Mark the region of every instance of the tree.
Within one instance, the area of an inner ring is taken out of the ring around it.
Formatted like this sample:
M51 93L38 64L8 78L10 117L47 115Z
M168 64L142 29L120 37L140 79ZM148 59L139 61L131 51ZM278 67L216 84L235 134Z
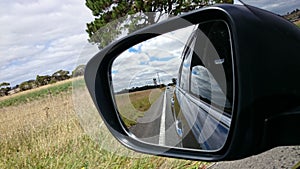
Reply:
M41 86L49 84L49 83L51 80L51 76L48 75L42 76L37 75L36 80L36 82L37 86Z
M177 83L177 79L176 78L172 78L172 82L175 86Z
M155 78L153 78L153 82L156 87L157 84L157 79Z
M58 71L54 73L53 72L52 79L52 80L59 81L68 79L71 77L67 74L69 74L69 71L60 70Z
M82 75L84 75L85 65L80 65L76 67L72 72L72 77L84 76Z
M165 1L159 0L160 1L152 0L86 0L86 5L92 12L95 17L95 20L87 24L87 28L86 30L89 35L89 42L97 44L100 49L104 47L120 36L122 33L126 32L130 33L145 26L153 24L159 21L162 16L166 15L168 16L172 15L176 15L209 5L216 3L233 3L233 0L169 0Z
M0 82L0 87L3 87L10 86L10 83L6 82L2 82L1 84Z
M4 96L9 94L8 93L11 89L12 88L8 86L10 86L10 83L6 82L2 82L1 84L0 82L0 96Z
M27 80L29 81L22 82L19 86L20 90L23 91L32 89L37 87L36 82L35 80Z

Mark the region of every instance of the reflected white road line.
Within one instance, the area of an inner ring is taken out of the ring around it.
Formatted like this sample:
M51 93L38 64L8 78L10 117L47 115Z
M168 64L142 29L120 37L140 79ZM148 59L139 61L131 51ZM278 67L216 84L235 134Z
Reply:
M160 128L159 141L159 145L165 145L165 121L166 113L165 115L166 111L165 113L166 109L166 89L164 93L163 106L161 118Z

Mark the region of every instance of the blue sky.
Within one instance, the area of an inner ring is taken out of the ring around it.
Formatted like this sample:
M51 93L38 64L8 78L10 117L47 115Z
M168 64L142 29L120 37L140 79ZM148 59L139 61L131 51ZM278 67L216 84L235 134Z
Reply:
M9 82L13 86L26 80L35 79L36 75L51 75L56 71L62 69L71 71L79 64L86 61L97 52L97 48L87 43L88 35L85 31L87 23L92 21L93 17L90 11L85 5L83 0L66 0L62 1L58 0L24 0L4 1L0 1L0 59L0 82Z

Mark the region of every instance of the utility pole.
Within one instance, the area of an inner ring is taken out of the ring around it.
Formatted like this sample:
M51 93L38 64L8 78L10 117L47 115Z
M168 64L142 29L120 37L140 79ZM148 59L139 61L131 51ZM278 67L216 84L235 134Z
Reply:
M160 84L161 84L159 76L159 72L157 72L158 82Z

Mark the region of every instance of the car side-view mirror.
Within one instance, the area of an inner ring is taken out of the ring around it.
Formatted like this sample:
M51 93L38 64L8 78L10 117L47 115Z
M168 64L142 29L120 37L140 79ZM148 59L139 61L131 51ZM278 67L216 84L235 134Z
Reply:
M203 150L214 151L220 149L224 144L228 135L231 122L232 107L234 91L233 90L233 78L231 42L229 28L224 20L212 20L163 34L137 44L122 53L113 61L111 69L111 79L114 101L121 119L128 132L141 141L151 144L156 144L167 147L190 148L197 150Z
M239 5L216 5L185 14L138 31L106 47L90 60L86 67L85 78L88 89L100 114L111 133L125 146L136 151L157 155L207 161L230 160L239 159L263 152L277 146L300 144L300 139L298 123L300 122L300 79L297 78L300 71L300 58L298 52L300 45L300 29L291 23L276 15L254 7Z

